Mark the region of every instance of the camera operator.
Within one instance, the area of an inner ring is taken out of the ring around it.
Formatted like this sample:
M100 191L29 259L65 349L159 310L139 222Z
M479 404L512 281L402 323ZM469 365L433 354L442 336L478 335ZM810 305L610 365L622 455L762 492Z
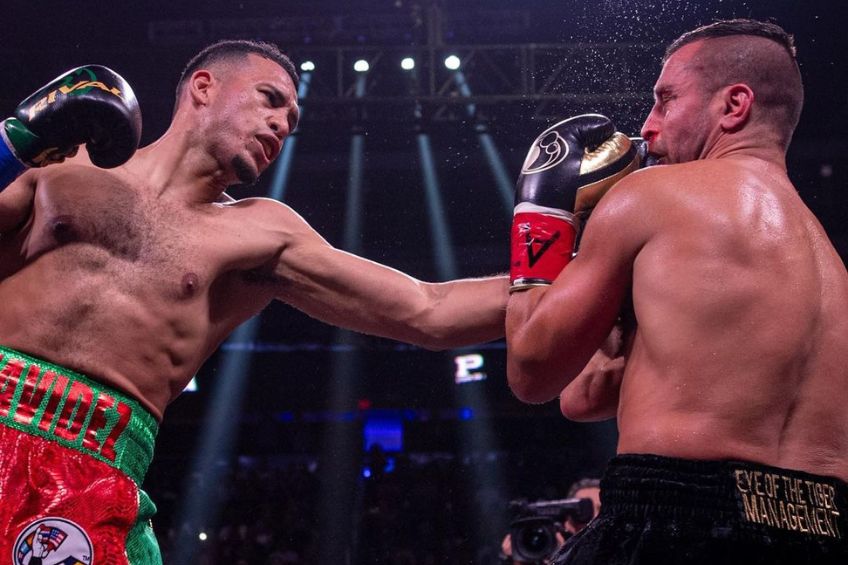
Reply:
M567 500L582 499L587 499L591 501L591 514L588 519L596 517L600 510L600 488L598 479L584 478L575 482L570 486L567 496ZM547 556L551 556L559 547L563 545L566 539L582 530L590 522L579 512L565 512L565 518L559 526L555 534L556 543ZM511 534L507 534L504 538L501 545L501 558L500 563L504 565L529 565L533 563L548 563L544 557L541 561L526 561L519 559L517 555L513 558L513 546ZM516 554L520 554L520 548L517 548Z

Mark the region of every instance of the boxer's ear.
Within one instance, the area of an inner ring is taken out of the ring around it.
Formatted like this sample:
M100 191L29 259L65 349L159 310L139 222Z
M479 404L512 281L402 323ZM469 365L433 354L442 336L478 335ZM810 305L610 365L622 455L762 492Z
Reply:
M721 127L726 131L733 132L738 131L747 124L750 119L752 109L754 101L754 91L746 84L742 83L738 83L722 88L719 93L723 107L720 122Z
M208 105L211 97L211 92L214 82L211 72L209 70L199 69L192 74L188 82L189 90L192 101L197 105L203 106Z

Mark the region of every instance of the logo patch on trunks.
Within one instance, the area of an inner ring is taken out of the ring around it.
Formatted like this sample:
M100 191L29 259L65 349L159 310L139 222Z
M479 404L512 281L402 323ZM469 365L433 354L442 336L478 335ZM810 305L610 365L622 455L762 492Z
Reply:
M29 565L34 562L44 565L93 565L93 553L91 541L87 534L80 526L69 520L56 517L47 517L30 523L18 536L13 547L12 564L17 565Z
M840 528L840 519L842 511L837 505L837 495L835 487L825 482L804 479L796 476L764 471L744 469L735 469L734 474L737 493L741 499L744 517L748 522L765 525L789 531L806 533L829 538L842 539L844 535Z

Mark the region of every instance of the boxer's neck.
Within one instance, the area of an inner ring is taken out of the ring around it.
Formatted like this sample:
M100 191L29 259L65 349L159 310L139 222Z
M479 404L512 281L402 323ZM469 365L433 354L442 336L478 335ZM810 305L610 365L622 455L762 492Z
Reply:
M190 202L217 202L225 190L236 182L233 173L222 168L218 162L195 137L194 129L179 127L175 122L161 137L151 144L139 150L127 166L129 170L144 179L145 184L155 191L162 193L178 191Z
M785 151L778 142L772 142L766 138L768 132L747 132L734 134L721 134L712 139L708 139L700 159L748 158L765 161L786 170Z

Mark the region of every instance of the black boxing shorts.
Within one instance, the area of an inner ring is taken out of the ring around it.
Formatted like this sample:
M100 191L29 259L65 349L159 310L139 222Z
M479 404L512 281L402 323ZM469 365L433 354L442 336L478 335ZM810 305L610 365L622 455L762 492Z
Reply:
M848 565L848 484L834 478L746 462L685 460L649 455L620 455L611 461L601 482L601 513L583 531L568 540L551 562L558 565L770 565L790 564L827 565Z

